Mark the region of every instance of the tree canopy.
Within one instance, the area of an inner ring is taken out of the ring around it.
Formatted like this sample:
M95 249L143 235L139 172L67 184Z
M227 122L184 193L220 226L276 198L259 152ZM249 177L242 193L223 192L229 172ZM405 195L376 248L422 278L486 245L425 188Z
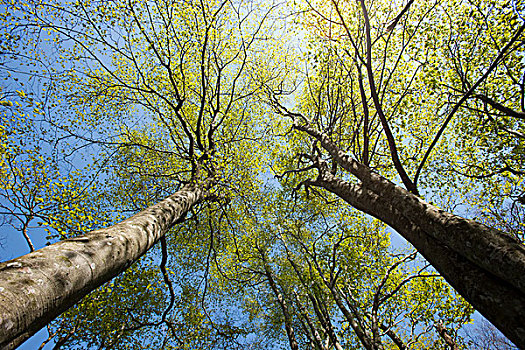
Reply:
M50 343L57 348L276 349L458 349L478 346L464 331L476 309L518 346L525 346L524 152L525 132L524 7L520 0L414 1L304 1L274 2L231 0L6 1L1 1L0 58L0 165L0 212L3 224L16 229L31 254L0 264L0 347L13 348L47 325ZM34 235L46 235L49 245L41 250L32 243ZM391 243L400 234L409 244Z

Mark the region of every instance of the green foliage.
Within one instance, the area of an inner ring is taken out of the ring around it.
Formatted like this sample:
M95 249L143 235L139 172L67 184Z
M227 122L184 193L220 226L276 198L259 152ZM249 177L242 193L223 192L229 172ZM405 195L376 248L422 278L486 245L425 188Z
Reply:
M412 348L429 348L442 346L442 341L433 330L433 325L440 320L448 327L456 329L470 321L471 307L465 302L440 278L412 254L392 251L389 236L384 230L384 225L366 218L354 211L347 211L336 202L329 204L317 200L295 199L269 188L258 194L254 194L250 201L244 196L244 209L237 213L233 204L217 223L215 214L193 232L207 232L207 237L194 237L199 244L185 254L177 253L172 256L185 257L191 255L193 264L197 261L207 273L206 288L210 300L216 297L233 302L242 312L242 318L259 340L273 338L277 348L287 348L287 339L282 330L285 319L276 294L271 288L270 278L276 282L279 292L287 302L298 341L302 347L312 343L304 326L305 317L300 309L304 308L315 321L324 340L326 336L322 321L316 318L310 294L313 294L331 321L343 348L361 348L362 344L355 336L335 302L325 281L336 275L335 285L349 297L345 302L356 317L361 317L363 324L370 326L370 313L376 313L381 323L387 325ZM202 245L202 240L211 237L208 247ZM385 346L392 342L386 337L382 336ZM256 209L250 206L250 202L261 203ZM374 307L376 297L385 299ZM201 261L195 254L200 251ZM212 236L207 230L213 230Z
M487 1L417 1L409 3L407 13L398 3L376 2L366 5L370 22L372 72L380 106L391 129L402 166L428 199L449 211L459 213L501 229L523 240L523 118L515 115L523 112L523 33L517 36L522 24L518 14L523 12L523 2ZM306 45L304 83L301 97L290 102L314 127L328 135L335 144L355 159L368 165L375 171L397 183L401 182L376 105L373 101L371 80L367 71L367 47L364 18L359 3L341 1L296 3L306 14L298 19L305 28ZM315 154L310 140L303 134L287 139L292 145L283 154L285 165L277 169L277 173L306 168L311 164L304 158L294 158L300 153ZM458 102L483 75L509 42L511 45L491 72L461 105L450 121L446 121ZM316 175L314 170L295 178L298 182ZM447 122L442 135L432 144L439 130ZM354 178L338 173L351 183ZM422 161L430 147L429 158Z
M207 201L198 205L167 235L168 257L167 270L174 296L157 266L163 253L156 248L125 272L93 293L49 326L64 348L266 348L286 348L289 344L284 329L287 322L294 328L300 347L311 346L314 335L308 317L324 341L331 336L329 327L344 349L362 348L362 344L335 297L338 292L369 338L379 338L385 348L395 348L393 339L373 328L385 326L411 348L443 349L443 341L432 327L438 322L456 333L468 321L473 310L413 251L393 248L385 225L350 208L331 195L307 185L318 175L312 164L313 154L333 168L333 173L354 184L359 181L345 172L304 133L289 130L290 122L271 110L277 98L292 97L286 106L306 116L317 130L324 132L341 150L394 182L401 182L371 90L373 85L367 71L365 24L359 2L298 2L293 24L278 17L282 8L272 3L231 1L4 1L0 17L0 76L5 80L0 95L0 204L7 222L25 234L31 221L45 227L50 241L67 238L110 224L159 201L189 182L207 189ZM464 213L523 239L523 119L513 118L487 102L487 97L523 114L523 34L497 67L459 109L424 164L420 162L452 107L486 70L519 27L520 2L472 1L416 1L391 29L387 28L402 9L398 3L381 1L368 4L372 39L371 66L382 110L393 133L402 166L413 180L420 171L419 191L446 210ZM282 299L288 306L290 316L285 315ZM458 346L466 346L458 335Z

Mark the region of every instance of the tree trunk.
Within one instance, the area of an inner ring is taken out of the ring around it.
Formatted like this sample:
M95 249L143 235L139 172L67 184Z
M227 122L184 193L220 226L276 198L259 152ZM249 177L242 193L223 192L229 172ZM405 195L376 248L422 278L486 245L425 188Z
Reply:
M277 300L281 308L283 315L285 327L291 350L299 350L299 346L297 340L295 336L295 332L292 324L293 320L288 308L285 297L280 291L274 279L273 274L270 267L265 254L267 254L258 248L263 264L265 272L264 273Z
M436 329L438 333L448 346L451 350L459 350L459 348L452 337L449 335L447 330L444 325L440 322L437 322L434 326Z
M318 160L315 165L319 170L319 177L314 181L309 181L310 185L322 187L338 196L357 209L375 217L392 227L413 245L453 287L460 294L474 307L520 348L525 348L525 246L511 237L500 231L444 211L424 201L417 196L391 182L345 154L324 134L317 131L307 124L303 125L293 124L296 129L305 132L320 142L322 146L340 166L361 181L357 184L349 183L333 175L326 164Z
M318 268L316 269L326 286L330 291L337 305L347 321L352 328L365 349L369 350L373 350L371 338L364 328L362 328L360 323L357 322L354 317L344 304L341 296L338 290L334 280L328 281L323 275L322 271ZM308 285L303 278L299 268L288 254L288 259L307 293L314 307L315 307L315 299L312 294ZM319 321L322 322L322 317L318 317ZM319 315L319 312L315 313Z
M171 196L135 215L113 226L90 232L84 235L58 242L26 255L0 264L0 349L11 349L19 345L90 292L125 270L145 253L195 204L203 199L204 191L199 187L187 186Z
M405 194L397 196L387 193L382 197L362 186L351 184L339 179L328 173L324 173L314 184L324 188L338 196L356 208L377 218L391 226L413 245L453 287L461 295L477 310L496 326L504 334L519 347L525 348L525 294L515 285L521 285L516 279L509 283L509 276L505 279L489 271L465 256L475 255L480 256L478 252L469 252L464 255L455 249L463 247L462 241L466 230L475 231L478 227L480 236L489 228L445 212L440 214L439 210L426 202L426 206L433 208L429 218L426 214L426 210L417 205L400 204L413 194L400 188ZM494 254L487 254L485 264L490 263L497 265L491 270L496 270L511 260L504 260L505 255L500 251L506 247L493 244L485 248L495 250ZM522 249L522 244L513 241L509 236L509 247L507 253ZM437 230L447 232L448 237L445 242L435 237ZM479 241L467 248L476 251ZM524 267L517 261L516 271ZM456 239L458 243L452 248ZM419 202L424 202L415 196ZM523 274L519 279L524 280ZM502 240L507 240L503 235Z

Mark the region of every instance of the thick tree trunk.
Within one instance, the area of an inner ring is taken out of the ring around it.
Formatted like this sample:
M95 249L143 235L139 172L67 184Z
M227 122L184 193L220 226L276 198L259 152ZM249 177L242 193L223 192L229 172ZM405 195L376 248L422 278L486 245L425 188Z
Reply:
M90 232L84 235L59 242L18 258L0 264L0 349L10 349L16 347L90 292L113 278L126 269L146 252L195 204L203 199L204 192L200 188L187 186L175 194L133 216L111 227Z
M446 212L428 203L406 190L373 172L367 167L346 155L325 135L316 131L308 125L296 125L295 128L308 134L318 140L340 166L360 180L359 184L349 183L331 174L326 165L318 163L320 175L311 185L322 187L338 196L356 208L379 219L392 227L413 245L471 305L489 320L504 334L519 347L525 349L525 246L504 233L481 224Z
M520 347L525 348L525 294L517 287L518 281L500 277L464 256L481 255L472 252L462 255L462 250L465 230L474 230L480 226L479 235L490 229L479 224L470 225L471 221L447 213L439 214L439 210L426 202L426 206L433 207L429 218L425 209L415 204L411 206L401 202L407 200L406 196L413 196L407 191L401 196L393 196L392 193L381 196L362 186L351 184L339 179L326 172L314 183L335 194L356 208L377 218L391 226L412 244L471 305L489 320L512 341ZM486 263L497 265L492 270L497 270L509 262L500 250L506 247L493 244L485 249L495 249L495 254L485 254ZM509 238L509 247L506 252L519 251L523 246ZM449 232L445 242L435 237L436 230ZM478 241L467 249L477 249ZM516 271L524 267L517 261ZM455 239L458 242L453 249ZM457 225L457 221L463 222ZM524 276L518 278L523 280ZM505 237L500 238L505 241Z

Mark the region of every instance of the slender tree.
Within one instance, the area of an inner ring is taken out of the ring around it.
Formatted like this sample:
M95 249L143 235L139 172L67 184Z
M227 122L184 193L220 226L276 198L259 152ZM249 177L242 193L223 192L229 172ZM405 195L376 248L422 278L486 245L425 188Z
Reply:
M443 281L438 274L428 271L428 265L415 261L416 253L392 251L382 222L366 218L351 208L343 209L335 203L327 204L314 198L290 198L285 193L264 192L265 205L241 218L232 217L224 227L235 234L217 228L224 248L215 247L216 261L210 272L216 278L212 290L224 290L224 299L231 291L245 300L240 304L253 324L263 323L256 334L260 337L275 337L284 347L295 348L334 349L356 348L377 349L396 347L404 349L430 347L443 345L442 339L434 329L434 320L440 319L449 330L461 328L469 320L472 308ZM462 344L461 338L457 338L458 343Z

